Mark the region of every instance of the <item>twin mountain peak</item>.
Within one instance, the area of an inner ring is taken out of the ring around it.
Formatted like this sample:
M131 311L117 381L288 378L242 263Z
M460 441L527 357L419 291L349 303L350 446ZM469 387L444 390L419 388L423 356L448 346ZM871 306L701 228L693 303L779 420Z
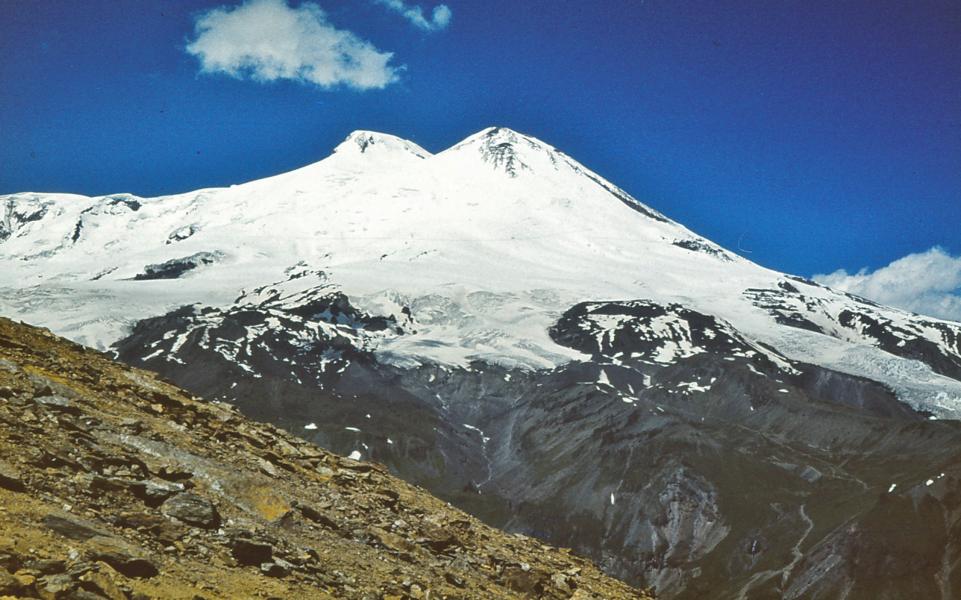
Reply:
M455 157L478 158L513 177L524 171L531 171L533 166L543 162L555 168L565 162L575 171L583 171L583 167L550 145L535 138L504 127L495 127L483 129L436 155L413 142L393 135L365 130L353 131L334 151L334 156L399 157L411 157L422 160L438 158L443 160Z

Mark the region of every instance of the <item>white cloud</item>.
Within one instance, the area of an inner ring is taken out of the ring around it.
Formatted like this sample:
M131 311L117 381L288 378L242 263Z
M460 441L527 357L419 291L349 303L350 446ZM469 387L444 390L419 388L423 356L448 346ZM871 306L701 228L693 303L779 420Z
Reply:
M938 246L925 252L908 255L872 272L864 269L852 275L841 269L831 274L815 275L815 280L831 287L857 294L880 303L898 307L915 312L952 320L961 321L961 256L953 257Z
M397 80L399 68L390 64L392 53L382 52L350 31L337 29L327 21L325 13L317 4L306 2L295 8L288 6L286 0L248 0L239 6L215 8L198 16L195 26L195 38L187 44L186 51L200 60L202 71L209 73L224 73L237 78L248 78L261 82L287 79L327 88L341 85L359 89L382 88Z
M421 6L408 4L402 0L374 0L378 3L401 15L417 27L427 31L433 31L446 28L450 23L452 16L452 12L448 6L441 4L435 7L429 17L425 16L424 10Z

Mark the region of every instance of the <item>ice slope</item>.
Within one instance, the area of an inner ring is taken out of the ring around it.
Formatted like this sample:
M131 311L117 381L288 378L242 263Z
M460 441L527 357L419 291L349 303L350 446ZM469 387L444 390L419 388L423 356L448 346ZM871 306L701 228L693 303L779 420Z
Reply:
M961 383L916 360L898 357L859 328L836 326L845 308L883 316L891 322L913 324L918 318L803 282L804 313L817 313L819 331L788 326L779 321L797 298L779 298L788 308L772 309L748 290L780 290L787 277L728 252L641 203L563 153L538 140L504 128L489 128L436 155L395 136L365 131L354 132L326 159L291 172L239 185L147 199L124 194L92 198L71 195L27 193L0 197L0 312L46 326L77 341L105 348L123 336L135 321L190 303L224 307L261 286L285 280L291 294L312 281L290 278L291 268L319 269L360 308L372 314L399 316L406 306L417 320L409 335L385 338L376 351L385 360L406 365L429 362L463 365L473 360L542 369L584 356L551 340L547 331L564 311L580 301L649 299L665 305L674 303L723 319L754 340L773 346L785 356L888 383L903 400L941 416L961 417ZM199 264L170 279L137 280L151 267L200 255L217 257L213 264ZM911 332L950 352L960 351L941 329L918 325Z

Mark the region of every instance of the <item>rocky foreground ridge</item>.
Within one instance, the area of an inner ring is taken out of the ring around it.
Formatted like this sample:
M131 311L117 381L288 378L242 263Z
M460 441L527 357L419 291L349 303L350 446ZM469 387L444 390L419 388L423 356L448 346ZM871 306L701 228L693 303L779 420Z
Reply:
M250 422L229 406L201 401L143 371L111 362L105 355L64 340L46 331L0 318L0 597L90 598L379 598L651 598L603 574L590 562L525 537L500 532L387 473L380 465L339 457L269 425Z

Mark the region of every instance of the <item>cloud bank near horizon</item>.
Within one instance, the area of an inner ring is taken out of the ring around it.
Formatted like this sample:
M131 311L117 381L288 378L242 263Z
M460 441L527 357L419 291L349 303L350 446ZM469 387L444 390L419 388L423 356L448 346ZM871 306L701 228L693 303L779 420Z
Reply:
M910 254L874 271L864 269L852 274L842 269L829 274L819 274L812 277L818 282L840 290L850 292L881 303L918 313L961 322L961 256L954 257L938 246L924 252Z

